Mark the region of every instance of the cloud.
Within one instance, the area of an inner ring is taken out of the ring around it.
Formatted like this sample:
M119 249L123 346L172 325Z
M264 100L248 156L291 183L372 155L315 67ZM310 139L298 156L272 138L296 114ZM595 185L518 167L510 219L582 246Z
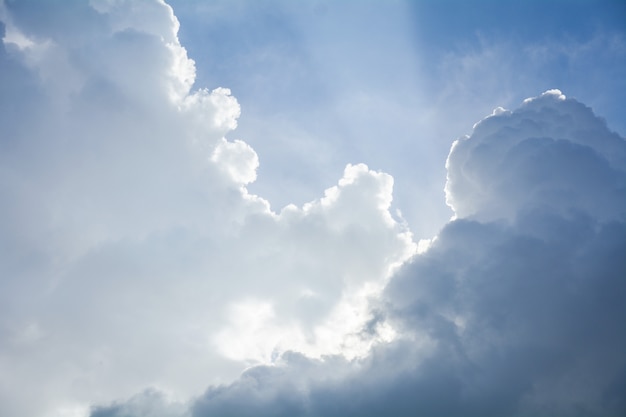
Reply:
M619 319L623 317L624 183L624 139L613 133L587 107L552 90L511 112L500 110L478 124L469 138L456 142L448 159L447 199L457 215L420 255L407 225L391 213L394 178L363 164L347 164L341 178L320 197L300 206L288 205L278 210L246 188L255 181L260 162L255 150L242 140L230 139L241 110L228 88L194 89L195 65L177 38L178 23L170 7L162 2L107 1L50 3L4 2L0 7L5 36L0 49L0 122L2 129L0 161L0 415L64 416L241 415L517 415L616 415L624 410L624 344Z
M624 213L624 193L626 189L626 179L623 168L626 164L626 150L623 139L617 134L608 130L604 121L595 117L589 108L573 100L568 100L557 90L550 90L539 97L526 100L521 107L513 112L501 110L477 124L470 139L456 141L448 159L447 201L458 217L475 217L485 221L513 217L517 211L548 206L563 213L573 210L582 210L602 220L619 219Z
M441 230L426 252L416 256L393 275L377 305L374 321L389 323L397 333L393 341L377 344L368 356L350 361L332 355L314 360L295 353L284 354L274 366L252 368L233 384L209 388L192 406L192 416L226 415L361 416L389 414L399 416L424 415L476 416L489 415L618 416L626 409L622 396L626 372L626 339L621 331L624 306L626 265L621 255L626 247L624 172L623 152L626 148L625 140L612 132L586 107L554 90L526 101L515 111L498 110L476 125L471 136L454 143L448 161L448 198L458 216ZM608 206L592 202L601 195Z
M221 166L233 181L244 185L253 182L256 178L256 170L259 164L258 157L252 148L244 142L239 140L232 142L224 141L217 146L213 152L211 160Z
M614 255L625 248L624 223L611 223L599 226L585 217L562 218L544 213L532 213L512 226L458 220L448 225L424 257L416 260L394 279L387 292L393 315L405 330L427 335L438 342L437 352L446 352L445 357L435 356L434 377L453 376L459 392L449 396L447 405L456 403L459 415L620 415L624 406L616 392L622 389L625 359L622 352L626 340L619 334L620 318L625 312L620 300L626 290L620 277L624 274L624 263Z
M106 407L94 407L91 411L91 416L96 417L111 417L134 416L157 417L181 417L188 416L187 405L179 402L173 401L160 392L150 389L141 393L122 403Z
M251 194L245 186L254 181L259 162L255 151L243 141L226 139L236 127L241 108L228 89L192 89L195 67L176 37L178 23L170 7L162 2L92 2L47 3L40 8L31 3L3 2L1 17L11 36L4 38L0 51L2 80L1 109L15 109L0 114L3 131L0 158L0 248L0 415L86 415L92 405L110 403L113 399L134 398L127 404L120 404L117 413L154 413L151 403L200 394L207 384L232 380L248 365L271 361L284 350L295 349L314 356L345 351L354 356L365 353L372 340L355 335L371 315L367 307L368 297L379 292L395 267L413 254L415 247L407 227L390 214L393 178L362 165L348 165L343 178L322 197L299 207L292 205L275 212L264 198ZM171 394L168 398L154 391L132 397L150 387ZM342 320L347 310L353 319Z

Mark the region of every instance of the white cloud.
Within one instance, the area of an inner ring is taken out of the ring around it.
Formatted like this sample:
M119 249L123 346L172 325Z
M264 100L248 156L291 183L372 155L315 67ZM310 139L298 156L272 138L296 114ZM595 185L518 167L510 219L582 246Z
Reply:
M622 168L626 162L626 150L623 139L609 130L604 121L594 116L591 109L573 100L567 100L559 90L549 90L538 97L525 100L520 108L512 112L494 111L493 115L476 124L471 137L456 141L448 159L448 181L446 185L446 199L458 217L469 217L485 220L514 217L519 210L530 210L547 206L558 209L563 213L573 210L582 210L603 220L620 219L624 212L623 192L626 178Z
M211 160L219 165L228 175L234 182L244 185L253 182L256 178L256 170L259 166L259 162L257 154L249 145L242 141L238 140L231 142L224 140L215 148L211 156Z
M40 11L7 2L3 16L35 46L14 49L6 39L0 54L2 73L12 82L2 83L1 108L16 105L17 111L0 115L3 128L11 134L3 137L0 159L0 198L7 203L0 209L1 245L0 266L0 415L82 415L93 405L130 397L152 386L184 400L211 384L232 380L248 363L231 360L272 360L272 353L301 348L316 356L347 350L344 335L357 332L371 316L366 299L379 292L392 270L415 251L408 229L389 214L393 178L362 165L347 166L345 176L321 198L302 207L288 206L276 214L264 199L249 193L246 186L255 180L259 160L254 150L243 141L225 139L236 126L241 108L226 88L192 90L194 66L175 36L178 24L170 8L161 2L97 2L95 9L83 3L45 3ZM169 401L153 394L139 396L117 409L121 413L159 413L148 403ZM356 337L348 344L361 354L369 347L369 338ZM342 320L344 311L353 311L353 320ZM246 341L243 351L227 345ZM251 298L262 309L249 310Z

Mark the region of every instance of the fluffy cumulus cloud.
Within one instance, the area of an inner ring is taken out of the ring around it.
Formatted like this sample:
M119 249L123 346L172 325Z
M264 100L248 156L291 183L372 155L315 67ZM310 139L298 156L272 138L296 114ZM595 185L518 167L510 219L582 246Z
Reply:
M0 201L0 415L124 417L451 415L455 416L618 416L626 411L626 337L622 329L626 292L626 143L587 107L553 89L513 110L499 109L476 125L471 135L454 143L447 161L446 199L456 215L427 246L415 243L406 223L391 214L393 177L360 164L347 164L343 176L318 199L278 210L246 188L255 181L260 158L246 142L232 137L241 109L226 88L194 88L195 65L177 39L178 23L171 8L161 1L0 2L3 41L0 47Z
M166 405L202 392L208 384L229 381L250 364L274 361L284 350L297 349L313 357L341 351L354 358L366 352L373 339L353 335L372 317L367 307L369 296L378 292L395 267L412 254L415 248L408 229L389 214L393 178L362 165L348 165L343 177L320 198L301 207L289 206L275 212L265 199L249 193L245 186L255 180L259 161L256 152L243 141L227 137L237 125L240 107L228 89L193 89L195 65L177 39L178 23L171 8L161 1L5 2L1 6L3 40L0 51L1 88L0 221L0 414L16 416L87 416L91 407L144 392L122 408L132 415L165 415ZM352 320L341 319L349 311Z
M447 200L457 216L482 220L513 219L518 211L541 207L565 214L574 211L583 211L600 220L620 219L624 212L624 194L626 187L623 168L626 164L626 151L623 138L607 129L603 120L598 118L583 104L566 98L559 90L550 90L538 97L525 100L522 106L513 112L499 108L489 117L475 125L471 140L463 139L455 142L448 160Z

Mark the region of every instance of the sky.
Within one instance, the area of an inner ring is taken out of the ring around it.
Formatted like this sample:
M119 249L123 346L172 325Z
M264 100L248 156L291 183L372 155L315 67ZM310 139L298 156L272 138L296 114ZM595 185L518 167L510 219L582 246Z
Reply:
M391 1L110 0L0 0L0 414L18 417L401 416L620 416L625 414L626 368L626 124L626 5L620 1Z

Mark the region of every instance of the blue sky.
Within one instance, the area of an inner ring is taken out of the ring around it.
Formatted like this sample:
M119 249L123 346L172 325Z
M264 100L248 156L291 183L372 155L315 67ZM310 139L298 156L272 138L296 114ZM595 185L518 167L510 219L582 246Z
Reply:
M621 416L625 412L626 340L622 331L626 296L626 121L626 5L621 1L404 1L92 0L88 1L0 0L0 308L0 415L20 417L397 416Z
M625 6L619 1L490 2L426 1L263 2L259 4L217 1L172 3L181 22L180 38L198 65L197 86L221 85L230 87L244 108L237 134L251 143L261 156L260 178L251 188L266 196L274 206L307 201L316 195L317 190L332 183L346 162L363 162L396 175L396 198L405 216L423 237L430 237L449 217L450 212L440 203L445 173L443 163L451 141L467 133L472 124L497 106L512 107L534 92L558 88L592 106L606 118L611 128L623 133L624 79L621 75L626 67L623 41ZM426 196L417 203L414 195L425 192ZM424 221L423 212L428 212L428 225Z

